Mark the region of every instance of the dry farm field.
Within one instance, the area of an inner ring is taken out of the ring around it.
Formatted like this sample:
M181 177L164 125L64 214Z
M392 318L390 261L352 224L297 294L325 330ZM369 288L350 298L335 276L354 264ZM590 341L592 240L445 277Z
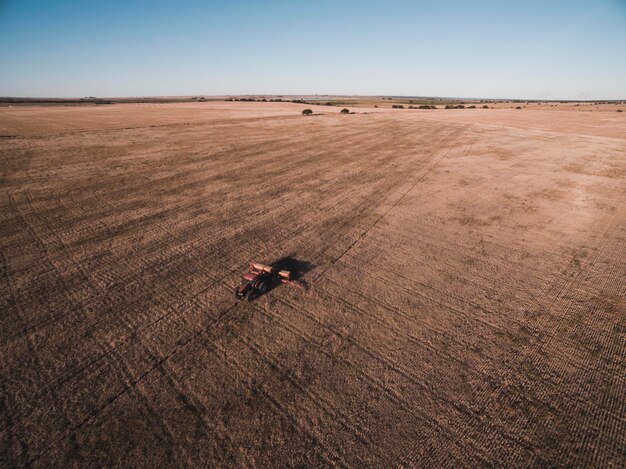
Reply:
M207 102L199 103L0 107L0 466L67 467L77 466L420 467L521 467L532 466L622 467L626 466L626 112L575 112L573 108L419 110L355 107L356 114L340 115L340 107L312 106L317 115L302 117L303 104ZM237 302L233 292L250 260L293 268L306 290L280 285L252 302Z

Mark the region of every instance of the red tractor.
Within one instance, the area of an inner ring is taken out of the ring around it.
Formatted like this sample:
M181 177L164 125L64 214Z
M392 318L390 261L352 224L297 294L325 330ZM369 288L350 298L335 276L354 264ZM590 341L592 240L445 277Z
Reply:
M240 299L247 298L248 301L252 301L253 299L266 293L271 288L282 283L298 286L300 285L291 280L291 272L284 270L279 270L273 267L257 263L251 262L249 266L249 270L243 275L241 285L235 289L236 298Z

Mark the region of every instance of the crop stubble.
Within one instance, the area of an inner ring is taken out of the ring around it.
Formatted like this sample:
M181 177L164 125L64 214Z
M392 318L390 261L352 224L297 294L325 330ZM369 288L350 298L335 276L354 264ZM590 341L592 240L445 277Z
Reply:
M0 108L0 129L18 138L0 140L2 162L2 315L0 319L2 389L0 461L38 466L113 463L174 464L450 466L554 464L586 466L623 465L626 445L625 326L626 266L626 146L623 117L603 116L601 130L593 134L593 115L528 110L520 122L512 110L374 112L344 116L332 113L304 118L295 104L208 103L204 105L117 105L106 109ZM235 303L232 292L249 259L268 263L289 255L314 267L303 276L307 290L279 287L252 303Z

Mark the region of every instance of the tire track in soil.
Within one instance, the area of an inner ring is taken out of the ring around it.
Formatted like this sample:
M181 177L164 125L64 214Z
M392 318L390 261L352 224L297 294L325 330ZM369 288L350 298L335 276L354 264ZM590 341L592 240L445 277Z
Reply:
M123 279L126 280L128 279ZM179 252L178 254L180 254Z
M379 275L371 271L360 270L357 265L342 260L343 265L363 276L370 277L381 283L385 284L388 290L400 289L406 292L409 297L418 297L423 298L425 302L431 302L450 310L463 317L469 322L477 322L489 329L493 329L497 332L504 334L510 329L506 325L515 324L519 329L525 328L541 337L572 346L582 347L592 352L592 348L585 344L580 344L574 340L557 332L553 333L542 329L529 326L528 324L509 315L504 323L500 325L494 320L498 317L498 311L482 305L476 301L436 288L431 285L410 277L405 276L394 270L386 270L384 265L369 261L365 262L380 271L385 271L388 275ZM399 287L398 284L389 280L394 275L402 280L404 285L418 285L437 294L440 298L430 296L421 291L404 287ZM480 317L468 313L461 308L453 306L449 301L445 301L446 296L467 305L482 313ZM563 355L560 359L564 362L576 367L575 362L570 362L567 356ZM598 333L603 336L610 337L609 333ZM352 253L351 257L360 260L358 256ZM613 359L609 359L611 363L620 364ZM430 327L426 323L421 326ZM430 264L422 264L430 267ZM620 354L614 354L617 358ZM442 334L443 331L436 331Z
M130 279L126 278L122 278L118 283L123 283L128 281ZM177 252L173 254L172 257L182 254L181 252ZM55 319L58 317L54 317L50 319ZM249 231L253 231L251 228Z
M238 269L232 269L234 270L230 272L226 275L230 275L233 273L237 270L240 270ZM134 387L138 381L139 380L135 380L133 386ZM118 394L114 400L118 398L118 397L122 395L123 394ZM108 405L107 406L111 404L114 401L110 401ZM289 237L288 235L286 238ZM142 375L145 376L147 375ZM82 423L81 426L82 428ZM160 363L162 363L161 361ZM79 426L78 428L80 428ZM33 462L32 460L31 462Z
M330 266L320 273L314 280L315 282L324 275L326 271L335 265L343 257L362 239L367 235L369 231L373 228L398 205L421 181L431 171L446 157L452 148L450 148L447 152L442 155L431 167L426 169L423 175L401 195L399 199L393 203L391 207L385 212L371 225L356 238L350 246L339 256L331 262ZM429 161L423 165L425 167L431 162ZM459 136L456 140L460 140ZM465 132L469 134L469 131Z
M455 441L449 433L439 424L424 413L419 412L414 408L402 397L378 382L375 378L353 362L328 352L324 348L319 347L312 335L306 333L301 330L291 326L287 326L277 315L266 309L258 307L257 311L262 313L278 327L282 328L297 336L301 339L312 345L316 346L317 352L325 355L330 359L343 363L351 368L358 374L362 375L364 380L367 380L369 384L375 387L378 391L386 396L389 400L421 420L432 429L449 437L451 442ZM336 335L345 341L351 342L354 347L363 348L341 332L316 320L317 325L324 327L328 331ZM295 313L298 312L302 313L303 309L294 305L283 299L277 299L278 302L285 305ZM483 454L474 463L486 464L490 464ZM315 322L315 314L306 311L305 315L310 320ZM362 349L365 353L374 357L377 353L369 349ZM411 465L411 459L402 461L403 464ZM463 450L462 446L453 443L458 450ZM325 401L319 408L326 408L327 404ZM367 445L372 445L375 443L370 440ZM376 358L380 360L382 356L378 355ZM361 433L367 432L363 427ZM380 363L388 364L385 360ZM482 451L477 451L477 453L482 453Z

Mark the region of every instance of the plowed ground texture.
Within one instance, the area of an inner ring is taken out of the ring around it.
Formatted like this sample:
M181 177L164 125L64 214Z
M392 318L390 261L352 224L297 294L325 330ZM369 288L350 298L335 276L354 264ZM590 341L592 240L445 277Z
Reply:
M0 330L0 461L2 466L63 467L83 466L402 467L513 467L540 466L625 467L626 455L626 118L617 113L577 113L566 110L438 110L434 111L358 109L357 114L339 115L339 109L315 107L324 114L302 117L302 105L266 103L200 103L196 104L0 108L1 199ZM250 261L291 267L305 289L281 284L251 302L235 300L233 293Z

